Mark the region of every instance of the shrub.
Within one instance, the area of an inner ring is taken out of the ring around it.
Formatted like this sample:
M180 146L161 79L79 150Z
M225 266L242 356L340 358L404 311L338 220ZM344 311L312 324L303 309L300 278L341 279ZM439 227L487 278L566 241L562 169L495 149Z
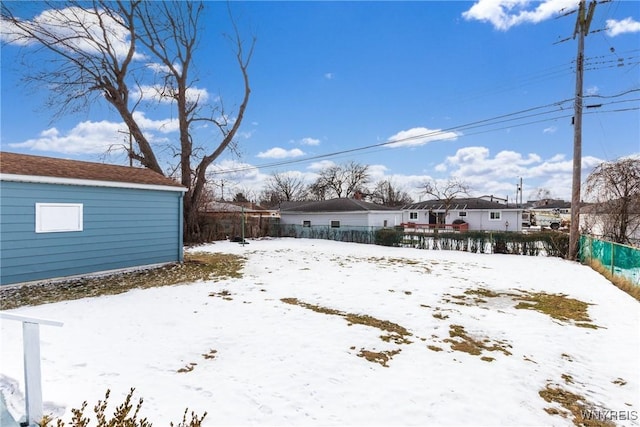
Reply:
M375 245L391 246L398 247L402 241L403 237L403 231L398 230L390 228L383 228L375 231Z
M139 413L143 403L142 397L134 408L132 403L131 403L135 388L131 388L123 403L117 407L111 417L105 415L107 408L110 394L110 390L106 391L104 400L99 400L94 407L95 416L97 421L96 427L152 427L152 423L145 418L138 419ZM90 419L83 414L87 406L86 400L79 409L72 409L73 416L69 427L89 427ZM170 427L201 427L201 424L207 414L206 412L200 417L191 411L191 419L187 421L188 407L184 412L182 421L178 424L170 423ZM45 415L39 425L41 427L53 427L53 418ZM65 423L59 419L56 422L55 427L64 427Z

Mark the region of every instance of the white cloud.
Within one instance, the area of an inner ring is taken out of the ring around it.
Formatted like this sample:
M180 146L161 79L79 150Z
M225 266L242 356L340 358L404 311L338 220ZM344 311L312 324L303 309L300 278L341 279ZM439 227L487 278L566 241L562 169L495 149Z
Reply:
M62 133L56 128L51 128L44 131L36 138L31 139L18 143L10 143L9 146L13 148L25 148L35 151L45 151L69 154L74 153L85 153L89 154L104 153L111 147L118 146L122 146L128 138L123 134L118 132L124 129L122 124L105 121L97 122L86 121L80 123L67 133Z
M445 161L436 167L436 171L440 172L449 171L449 176L459 179L469 184L475 195L492 194L504 197L515 198L515 186L521 177L524 181L525 194L529 194L532 189L541 188L548 189L555 197L570 198L573 167L571 159L566 160L564 155L558 154L544 160L537 154L533 153L525 154L507 150L503 150L492 157L488 147L477 146L461 148L454 155L447 157ZM602 160L589 156L582 158L582 170L583 180Z
M45 151L63 153L84 153L91 154L123 150L120 146L128 143L128 131L126 125L121 122L112 122L104 120L99 122L91 121L84 121L79 123L67 132L62 132L55 127L42 131L37 138L33 138L22 142L10 143L9 146L15 148L26 148L36 151ZM147 138L152 143L162 142L166 141L157 137L154 132L166 134L178 131L178 122L174 119L155 120L147 118L143 112L135 112L134 118Z
M300 139L298 142L302 145L312 146L316 146L320 145L321 141L319 139L308 137L307 137Z
M555 126L551 126L544 129L543 128L543 133L555 133L557 131L557 127Z
M21 21L26 25L32 28L42 28L43 32L38 32L38 36L47 42L56 42L58 46L69 51L76 50L91 54L98 52L101 46L108 44L117 57L123 58L127 55L130 45L129 33L125 27L111 17L101 9L97 10L85 9L78 7L69 7L65 8L45 10L31 21ZM27 36L7 21L3 20L0 26L0 37L4 42L21 45L33 44L33 39ZM144 59L144 55L135 52L134 59ZM105 34L108 39L105 43Z
M387 147L397 148L395 147L420 146L434 141L449 140L456 140L460 134L449 131L444 131L440 129L430 129L423 127L417 127L407 130L401 131L389 137L388 141L393 143L387 144Z
M153 71L157 73L171 73L170 69L167 65L160 63L147 63L146 66ZM180 64L174 64L173 67L179 72L181 72L182 68Z
M172 95L172 89L164 87L160 85L141 85L131 92L131 98L139 98L145 100L156 101L168 103L174 102ZM191 87L186 90L187 101L194 103L195 102L203 103L209 101L209 94L207 90L195 87Z
M612 37L622 34L629 33L633 33L640 32L640 22L636 21L631 17L628 17L623 20L619 21L612 19L606 21L607 34Z
M324 76L325 79L330 80L334 79L335 75L334 73L328 72L329 73L325 73Z
M435 171L437 172L441 172L439 173L446 172L447 168L446 164L442 163L441 163L437 165L436 164Z
M258 153L256 157L263 158L267 158L280 159L298 157L303 156L305 153L301 150L297 148L292 149L288 150L278 147L274 147L266 151Z
M588 95L595 95L599 93L599 88L596 86L591 86L585 89L585 94Z
M548 19L556 15L562 10L566 10L575 9L577 3L576 0L545 0L540 2L528 0L479 0L468 10L461 15L467 20L477 20L483 22L490 22L497 30L506 31L512 27L525 23L537 23Z
M158 120L148 119L143 112L134 112L133 117L143 131L158 131L163 133L167 133L176 132L179 130L179 124L177 119L166 119ZM120 126L124 126L121 123Z
M336 163L330 160L322 160L320 161L311 163L308 167L307 169L316 171L331 167L336 165Z

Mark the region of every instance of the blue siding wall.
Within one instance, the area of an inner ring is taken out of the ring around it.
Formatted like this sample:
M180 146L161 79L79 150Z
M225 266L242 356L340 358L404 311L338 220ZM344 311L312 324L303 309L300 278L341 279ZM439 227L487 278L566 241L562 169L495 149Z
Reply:
M167 262L182 261L182 192L118 188L29 183L2 181L0 185L0 285L8 284ZM83 231L50 233L35 233L35 203L83 203Z

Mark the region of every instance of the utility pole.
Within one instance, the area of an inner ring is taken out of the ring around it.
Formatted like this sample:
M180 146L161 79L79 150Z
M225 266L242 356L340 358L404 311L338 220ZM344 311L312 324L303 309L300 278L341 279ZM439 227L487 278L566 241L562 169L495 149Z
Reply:
M583 92L584 52L584 40L589 31L590 24L595 10L596 1L592 0L587 11L585 5L585 0L580 0L577 18L573 38L578 37L578 49L576 63L576 85L574 107L574 121L573 172L572 186L571 215L570 233L568 259L572 260L576 260L578 255L579 237L579 227L581 196L581 171L582 149L582 126Z

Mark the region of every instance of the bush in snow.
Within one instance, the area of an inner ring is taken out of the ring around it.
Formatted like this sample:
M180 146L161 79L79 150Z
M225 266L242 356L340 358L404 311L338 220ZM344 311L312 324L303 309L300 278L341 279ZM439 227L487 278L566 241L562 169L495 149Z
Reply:
M403 232L395 229L389 228L383 228L375 231L375 245L394 246L400 246L403 236Z
M152 427L152 423L145 418L137 419L143 402L141 397L135 407L135 410L131 402L135 388L131 388L123 403L116 408L112 416L108 417L105 413L107 408L110 390L107 390L104 401L100 400L94 407L97 423L96 427ZM72 409L73 416L69 427L88 427L91 421L88 417L85 417L84 412L88 403L84 401L80 409ZM200 427L202 422L207 414L206 412L200 417L191 411L191 419L187 420L188 407L184 412L182 421L178 424L170 423L170 427ZM39 425L41 427L53 427L53 419L45 415ZM55 427L64 427L65 423L59 419L56 422ZM133 414L130 414L133 409Z

